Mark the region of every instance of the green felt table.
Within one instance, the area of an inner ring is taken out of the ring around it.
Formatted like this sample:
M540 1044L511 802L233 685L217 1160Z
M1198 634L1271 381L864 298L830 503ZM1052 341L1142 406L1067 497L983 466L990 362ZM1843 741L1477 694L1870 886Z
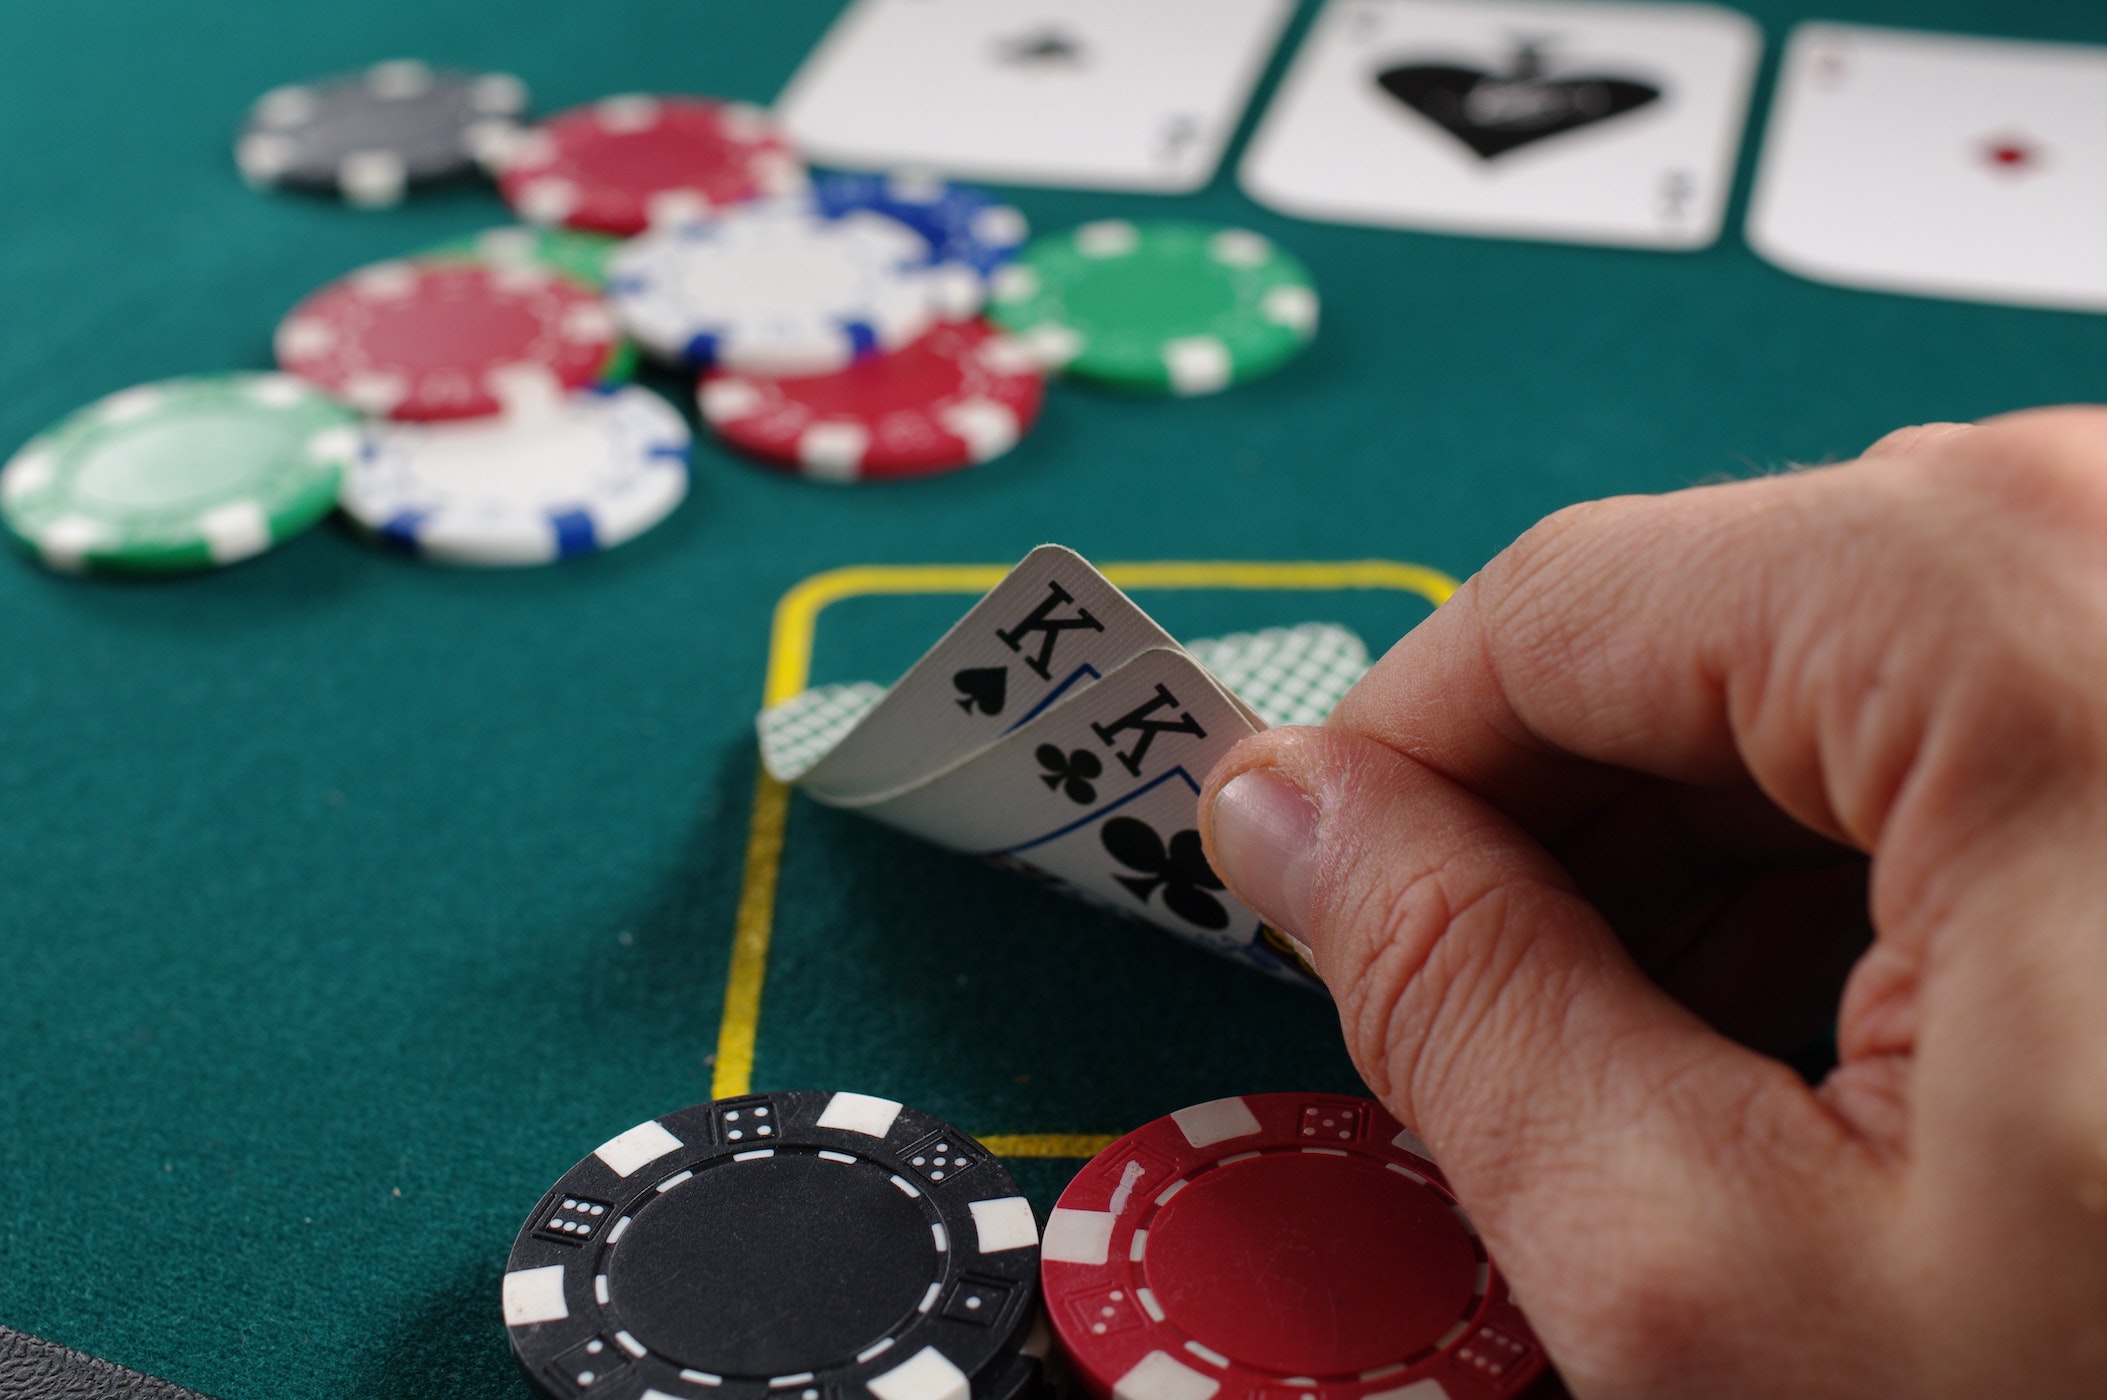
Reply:
M0 558L0 1320L223 1397L519 1396L497 1313L497 1278L522 1215L564 1168L615 1132L728 1085L847 1087L908 1101L1032 1154L1241 1090L1355 1088L1328 1003L995 872L791 798L779 861L751 836L758 790L753 734L777 601L803 579L848 565L1003 564L1052 539L1106 562L1394 560L1464 577L1539 516L1571 501L1844 457L1895 425L2103 395L2107 318L1852 293L1798 281L1759 262L1736 233L1696 255L1607 251L1296 223L1253 206L1226 177L1184 199L1018 189L1013 198L1041 229L1112 215L1228 219L1274 235L1312 265L1327 301L1315 348L1278 376L1215 398L1155 402L1056 386L1037 432L984 470L888 488L840 489L765 472L700 442L691 499L665 526L614 552L537 571L453 572L378 553L333 525L236 569L161 583L74 581ZM249 99L271 85L399 54L519 72L545 110L621 90L699 91L767 102L830 20L834 0L618 0L528 7L478 0L16 2L0 10L0 447L105 391L180 373L265 365L274 322L305 291L348 268L505 218L493 192L468 186L375 214L245 190L232 172L228 138ZM1204 584L1137 594L1178 635L1315 619L1347 622L1379 649L1427 613L1411 589ZM970 601L964 594L848 591L814 616L812 680L891 679ZM2107 41L2107 9L2079 0L1764 0L1771 57L1791 21L1816 16L2050 38ZM1014 1166L1043 1210L1075 1162L1020 1154Z

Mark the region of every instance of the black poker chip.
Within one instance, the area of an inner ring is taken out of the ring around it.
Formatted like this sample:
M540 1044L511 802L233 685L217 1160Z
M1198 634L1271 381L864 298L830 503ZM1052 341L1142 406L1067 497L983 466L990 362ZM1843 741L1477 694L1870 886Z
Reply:
M1050 1330L1041 1307L1027 1330L1018 1350L1011 1358L996 1369L982 1395L976 1386L977 1400L1063 1400L1074 1392L1067 1373L1054 1352Z
M610 1140L570 1170L538 1204L516 1239L503 1282L503 1312L513 1351L530 1382L547 1397L678 1400L1028 1400L1038 1389L1037 1361L1026 1353L1038 1311L1038 1222L1006 1169L976 1142L943 1121L889 1100L851 1093L791 1091L710 1102L648 1121Z
M335 192L354 205L378 206L398 203L410 188L466 176L516 138L528 98L521 80L503 73L476 74L435 69L413 59L379 63L361 73L275 89L254 102L236 145L237 166L250 185Z

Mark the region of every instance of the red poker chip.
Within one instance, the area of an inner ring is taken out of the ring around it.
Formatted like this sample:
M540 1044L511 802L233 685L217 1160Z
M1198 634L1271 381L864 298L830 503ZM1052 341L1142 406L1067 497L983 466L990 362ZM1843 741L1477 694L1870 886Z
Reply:
M1044 393L1043 371L1024 345L978 322L944 323L898 350L860 360L837 372L813 376L779 377L715 370L702 376L697 394L704 419L730 444L770 462L788 464L810 477L840 481L921 476L987 461L1012 447L1036 420Z
M596 382L619 345L619 335L604 304L590 288L539 268L441 262L398 261L371 265L320 289L299 303L277 328L274 345L279 365L368 413L415 421L483 416L535 402L548 402Z
M1547 1366L1543 1351L1444 1179L1419 1142L1372 1100L1337 1095L1276 1093L1219 1100L1179 1111L1125 1136L1098 1154L1063 1192L1043 1234L1041 1278L1049 1317L1083 1388L1093 1396L1135 1400L1506 1400L1523 1394Z
M493 160L502 193L524 220L630 236L667 219L702 216L715 208L764 195L789 193L805 184L803 164L760 109L745 104L634 95L614 97L556 114L508 143Z

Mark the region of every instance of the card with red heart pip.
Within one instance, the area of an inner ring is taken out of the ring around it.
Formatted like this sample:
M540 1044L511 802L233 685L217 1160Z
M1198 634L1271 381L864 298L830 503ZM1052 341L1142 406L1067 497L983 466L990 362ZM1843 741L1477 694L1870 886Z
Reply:
M1255 199L1284 212L1315 219L1485 235L1672 249L1709 247L1720 231L1762 36L1754 24L1739 13L1703 4L1478 3L1474 0L1331 0L1305 42L1241 165L1240 182Z

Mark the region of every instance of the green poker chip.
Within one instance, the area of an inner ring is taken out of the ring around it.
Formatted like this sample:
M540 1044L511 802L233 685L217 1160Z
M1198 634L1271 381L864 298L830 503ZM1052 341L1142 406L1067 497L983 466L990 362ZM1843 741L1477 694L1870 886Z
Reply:
M495 227L434 245L413 256L419 259L437 261L473 261L496 267L536 267L565 276L601 292L606 288L608 255L624 241L611 235L579 230L512 225ZM625 338L617 342L599 376L600 385L622 385L634 379L639 358L635 344Z
M987 313L997 324L1024 339L1044 361L1073 376L1131 389L1183 394L1211 393L1277 369L1314 337L1320 302L1306 266L1261 235L1239 228L1180 222L1136 222L1099 221L1032 242L1017 261L997 272Z
M362 418L303 380L284 374L240 373L177 379L129 388L82 408L31 440L0 469L0 524L48 566L63 571L179 572L227 564L250 557L315 524L333 509L343 468L360 450Z

